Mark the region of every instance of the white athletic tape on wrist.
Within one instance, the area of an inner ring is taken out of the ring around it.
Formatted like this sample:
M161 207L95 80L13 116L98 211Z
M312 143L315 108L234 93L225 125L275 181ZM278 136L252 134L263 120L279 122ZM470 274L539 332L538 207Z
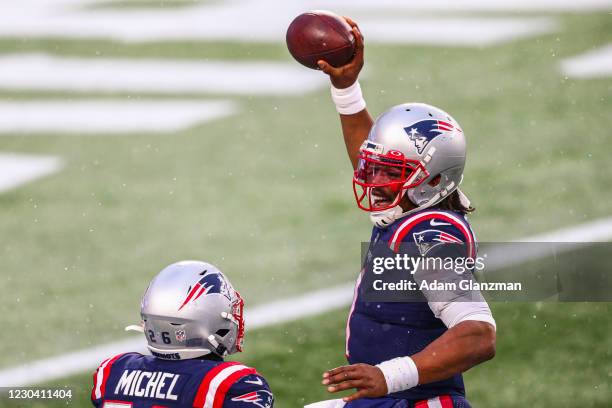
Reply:
M366 103L363 97L360 85L358 81L347 88L340 89L336 88L332 85L331 88L331 93L332 99L336 107L337 112L344 115L356 114L366 108Z
M400 357L385 361L376 366L381 369L385 378L388 390L388 393L392 393L409 389L418 385L419 376L417 368L413 360L409 357Z

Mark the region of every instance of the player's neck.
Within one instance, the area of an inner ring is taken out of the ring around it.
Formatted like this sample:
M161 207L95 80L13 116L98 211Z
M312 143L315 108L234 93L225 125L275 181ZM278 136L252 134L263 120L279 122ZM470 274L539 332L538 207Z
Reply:
M225 360L221 357L213 353L212 353L196 358L202 360L219 361L223 361Z

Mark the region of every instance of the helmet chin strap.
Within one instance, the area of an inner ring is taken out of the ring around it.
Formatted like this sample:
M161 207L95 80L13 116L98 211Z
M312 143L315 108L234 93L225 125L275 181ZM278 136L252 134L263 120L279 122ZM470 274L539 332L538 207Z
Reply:
M404 211L400 205L397 205L386 210L380 211L370 212L370 218L371 222L376 226L380 228L385 228L387 227L402 215Z
M408 190L404 193L408 198L416 207L406 211L402 208L399 204L386 210L371 212L370 219L374 225L380 228L385 228L392 224L396 220L432 206L441 201L455 190L458 190L461 203L466 207L470 207L470 201L458 188L454 183L450 183L446 188L440 191L424 203L417 205L412 200ZM436 151L435 147L431 147L427 152L423 160L423 164L429 163ZM420 176L421 171L419 170L408 179L404 185L409 185ZM459 183L462 183L463 175Z
M397 205L388 209L379 211L375 211L370 213L370 219L372 223L376 226L380 228L386 228L396 220L401 217L408 214L416 209L405 212L403 208L399 204L400 199ZM404 185L409 185L420 175L421 171L419 170L413 174L405 183ZM431 155L429 151L428 154L427 161L431 160ZM431 149L435 153L435 148Z
M150 350L153 355L159 358L171 360L183 360L196 358L211 354L211 351L203 348L199 349L159 349L154 347L150 345L147 345L148 349Z
M457 188L452 182L447 188L439 192L426 202L405 212L399 204L387 210L372 212L370 214L370 219L374 225L380 228L386 228L396 220L432 206L441 201ZM459 190L460 199L465 206L465 203L468 208L470 203L466 196ZM409 196L408 199L413 202ZM408 192L404 193L408 195Z
M461 203L465 208L469 208L471 205L471 203L467 196L459 189L457 189L459 197L459 199Z

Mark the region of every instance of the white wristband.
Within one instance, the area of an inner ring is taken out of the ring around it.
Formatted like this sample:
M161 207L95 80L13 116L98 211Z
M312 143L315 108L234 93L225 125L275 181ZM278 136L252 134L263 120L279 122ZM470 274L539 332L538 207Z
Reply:
M412 388L418 385L419 376L417 368L413 360L409 357L398 357L381 363L375 366L381 369L385 378L388 390L388 393L398 392Z
M347 88L340 89L336 88L332 85L331 88L331 95L337 111L341 114L346 115L356 114L366 108L366 103L363 97L360 85L358 81L357 81Z

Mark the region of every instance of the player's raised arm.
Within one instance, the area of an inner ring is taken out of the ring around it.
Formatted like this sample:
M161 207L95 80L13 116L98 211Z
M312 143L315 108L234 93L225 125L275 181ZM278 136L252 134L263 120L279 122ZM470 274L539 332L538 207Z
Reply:
M329 76L332 84L332 98L340 115L342 130L348 154L353 167L356 168L360 146L367 137L373 124L373 120L366 107L358 80L359 74L364 64L364 39L356 23L349 18L344 17L352 28L356 43L355 54L351 61L347 64L336 68L322 60L317 61L319 68Z

